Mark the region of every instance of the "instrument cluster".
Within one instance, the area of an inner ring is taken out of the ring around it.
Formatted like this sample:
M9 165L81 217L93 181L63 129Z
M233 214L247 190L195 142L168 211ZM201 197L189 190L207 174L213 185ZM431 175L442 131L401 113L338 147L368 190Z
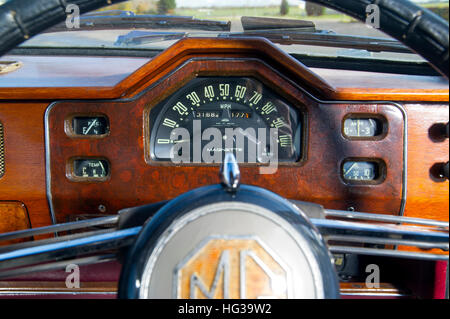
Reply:
M47 113L46 119L48 151L47 158L48 190L51 194L56 220L62 221L64 217L80 211L110 212L172 198L192 189L219 182L217 170L227 153L233 153L241 165L244 183L264 187L289 199L317 202L333 209L354 209L361 211L371 210L398 213L402 208L405 160L404 154L405 118L400 107L392 103L342 103L318 101L301 88L281 77L274 71L268 70L266 76L259 76L246 72L222 75L218 73L196 74L185 72L176 73L132 98L100 101L63 101L54 103ZM222 65L227 69L235 65L225 60Z
M148 121L151 123L150 148L152 160L157 161L192 163L216 163L221 162L227 152L234 153L239 162L252 163L264 163L269 160L273 161L275 156L279 162L297 162L301 159L303 117L301 107L292 105L260 82L251 78L230 77L197 78L176 93L151 110Z
M261 164L277 161L281 163L297 163L303 161L306 139L305 106L291 103L257 79L249 77L200 77L191 81L186 85L151 109L144 121L147 121L150 128L150 140L149 155L153 163L196 164L206 164L221 163L226 153L232 152L240 163ZM383 139L388 131L388 122L384 116L378 114L350 113L344 117L341 126L341 133L344 139L363 142ZM386 165L381 159L359 157L345 159L340 168L341 179L350 185L368 185L382 182L386 172ZM66 134L76 139L90 138L99 139L107 137L111 130L108 116L101 113L75 114L65 121ZM74 157L69 159L67 177L76 182L106 182L110 175L110 161L105 158Z

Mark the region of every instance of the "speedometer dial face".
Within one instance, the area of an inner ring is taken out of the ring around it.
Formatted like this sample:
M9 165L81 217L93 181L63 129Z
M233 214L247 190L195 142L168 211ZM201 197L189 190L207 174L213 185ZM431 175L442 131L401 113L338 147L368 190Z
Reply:
M156 161L172 161L176 158L183 158L183 162L219 162L228 151L234 153L239 162L267 162L268 157L276 157L279 162L294 162L299 160L301 155L302 123L301 111L291 106L279 96L260 82L251 78L232 78L197 78L168 99L153 109L149 121L152 128L151 135L151 158Z

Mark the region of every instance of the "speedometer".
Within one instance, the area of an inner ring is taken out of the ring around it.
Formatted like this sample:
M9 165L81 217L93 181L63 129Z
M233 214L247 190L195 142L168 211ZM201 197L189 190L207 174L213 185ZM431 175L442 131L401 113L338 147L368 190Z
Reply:
M281 97L260 82L252 78L231 77L227 78L213 77L215 78L197 78L153 109L149 118L151 130L151 158L155 161L164 161L202 163L209 163L220 162L228 151L234 153L238 162L261 163L272 161L274 156L279 162L297 162L301 157L302 123L302 114L300 110L291 106Z

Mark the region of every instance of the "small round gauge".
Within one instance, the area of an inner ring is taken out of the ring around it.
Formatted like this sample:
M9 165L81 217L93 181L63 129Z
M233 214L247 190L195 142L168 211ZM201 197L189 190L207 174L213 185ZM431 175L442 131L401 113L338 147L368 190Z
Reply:
M91 136L95 136L104 135L108 133L109 129L108 122L107 118L103 116L89 117L84 117L78 116L80 117L74 117L72 122L73 130L76 135Z
M381 121L377 119L373 118L349 118L344 121L344 134L348 137L374 137L382 134L383 129Z
M380 167L377 162L365 161L346 161L343 166L343 176L345 180L350 181L373 181L377 180L380 176Z
M76 159L73 163L73 175L78 178L89 179L105 179L109 174L109 165L108 161L99 159Z

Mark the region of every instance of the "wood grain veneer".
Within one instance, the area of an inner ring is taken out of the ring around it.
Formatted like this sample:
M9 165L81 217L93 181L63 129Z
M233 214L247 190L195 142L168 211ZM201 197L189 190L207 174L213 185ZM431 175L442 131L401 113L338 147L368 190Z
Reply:
M430 136L430 128L437 123L447 123L449 120L449 108L448 104L429 104L425 106L420 104L405 104L408 116L408 195L405 210L405 216L435 219L445 221L449 221L449 180L436 181L430 174L430 168L436 163L449 161L449 139L443 139L437 140Z
M422 76L398 74L344 70L338 70L313 68L311 69L323 78L336 89L331 98L338 100L375 100L406 101L423 101L434 102L432 101L448 102L449 98L449 83L445 78L438 76Z
M20 202L0 201L0 233L16 231L30 228L30 222L29 218L28 213L24 204ZM15 240L17 241L1 242L0 246L19 241Z
M442 138L438 140L432 133L431 127L437 123L441 123L446 124L449 120L449 111L448 104L434 104L425 105L419 104L409 104L405 105L409 117L408 136L408 193L405 210L405 216L449 221L449 180L436 180L430 173L430 168L436 163L444 163L449 161L449 139ZM416 251L425 251L408 247L400 246L399 250ZM425 252L440 254L449 254L436 249L434 250L427 250Z
M438 101L445 102L449 100L448 81L440 77L424 76L411 76L380 73L358 72L342 70L316 69L312 71L264 38L252 38L234 38L189 38L181 40L151 60L144 58L78 57L43 57L9 56L8 58L22 60L26 62L21 70L0 77L0 99L109 99L134 96L147 86L165 76L170 70L192 58L213 56L222 57L234 57L238 55L254 56L259 58L289 76L293 76L301 80L304 86L319 98L327 100L356 100L366 101L370 100L391 101Z
M32 227L37 227L51 224L51 220L46 196L45 169L44 115L48 103L44 102L17 102L15 103L0 103L0 120L3 124L4 130L5 165L5 173L0 179L0 201L21 201L27 208Z
M135 71L150 60L149 58L139 58L68 56L6 56L2 59L23 62L23 67L14 72L6 74L0 76L0 99L22 99L33 100L38 99L103 98L119 97L105 94Z
M385 104L319 104L311 99L277 72L261 61L254 59L227 60L197 59L189 62L137 99L107 102L83 101L62 102L55 104L49 112L48 125L51 133L50 138L51 189L54 208L58 221L63 222L70 214L85 213L98 213L98 205L107 206L107 213L114 214L120 209L173 198L187 191L202 186L218 183L218 166L177 166L170 164L146 163L145 159L149 146L149 131L145 114L160 102L196 76L250 76L258 79L280 94L292 105L306 114L306 145L304 162L280 166L275 175L260 175L259 168L252 165L241 165L242 182L267 188L287 198L320 203L328 208L343 209L350 207L360 211L369 211L381 213L398 214L401 202L403 147L403 118L400 110L393 106ZM383 183L376 185L348 185L341 179L340 172L342 161L347 158L371 158L383 160L389 168ZM362 141L345 139L340 132L344 117L349 114L364 114L384 117L389 123L387 135L381 140ZM66 164L72 157L103 157L108 159L111 165L111 177L103 183L73 182L66 177ZM77 139L67 135L64 128L64 120L78 113L90 114L101 113L109 117L110 135L102 139Z

